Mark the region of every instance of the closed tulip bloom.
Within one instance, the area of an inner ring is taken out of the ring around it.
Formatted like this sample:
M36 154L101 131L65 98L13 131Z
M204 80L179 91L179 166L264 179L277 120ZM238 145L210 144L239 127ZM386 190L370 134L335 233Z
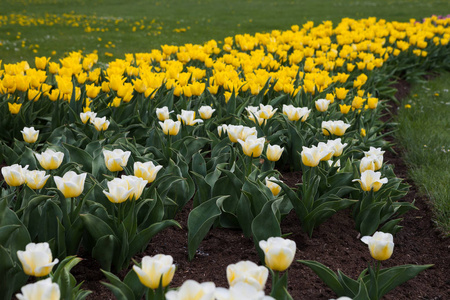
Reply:
M306 107L300 107L302 108L297 108L299 114L301 119L301 122L305 122L307 118L308 118L311 111L311 109L309 109Z
M280 237L272 237L265 241L260 241L259 244L265 255L265 262L267 267L275 271L283 271L287 269L291 264L294 258L296 250L296 243L293 241L288 239L284 239Z
M70 172L65 173L63 177L55 176L54 180L58 189L62 192L65 198L70 198L77 197L83 192L84 186L85 181L87 173L83 173L79 175L72 171L68 171Z
M28 165L24 167L21 166L17 164L15 164L11 166L2 167L1 172L6 182L9 186L19 186L25 183L26 177L25 178L25 173L28 169Z
M147 180L145 180L139 177L135 176L128 176L122 175L121 178L122 179L126 181L130 190L132 189L133 191L130 195L130 200L136 200L140 198L147 183Z
M340 100L341 100L345 99L347 94L349 90L348 90L344 88L336 88L335 91L336 97Z
M376 171L375 168L374 157L370 156L368 157L363 157L360 162L360 173L362 174L364 171L369 170Z
M119 178L114 178L114 179L108 182L107 185L108 187L108 191L103 191L103 192L111 203L121 203L129 199L133 192L133 188L131 188L126 180Z
M215 300L215 290L216 288L214 282L209 282L199 283L193 280L186 280L182 285L177 291L172 290L166 293L166 300Z
M323 112L327 111L328 107L331 102L330 100L324 99L319 99L315 101L315 106L318 111Z
M251 135L253 136L250 136L244 141L238 138L238 142L241 144L244 154L251 157L259 157L262 153L264 146L265 138L256 138L258 137Z
M86 85L86 94L89 98L93 99L97 97L101 89L101 86L95 86L95 84L90 84L92 85Z
M374 192L378 191L381 187L384 184L388 182L388 179L386 178L381 179L381 172L375 172L371 170L367 170L362 173L361 174L361 179L355 179L351 181L355 182L353 181L358 181L360 184L363 191L370 191L373 189Z
M62 162L64 157L64 153L62 152L56 152L51 149L47 149L47 150L41 153L42 154L35 153L35 155L42 168L46 170L51 170L56 169L60 166Z
M90 120L91 120L95 119L97 114L91 111L86 111L88 112L80 113L80 118L83 124L85 124Z
M164 121L170 118L169 114L173 112L174 111L169 111L168 107L166 106L165 106L161 108L156 108L156 113L157 117L160 121Z
M298 121L300 118L299 112L298 112L297 108L292 105L287 105L283 104L283 108L282 110L284 115L286 115L290 121Z
M333 151L329 147L325 148L324 147L320 148L315 146L313 146L309 148L303 146L302 149L301 156L303 164L310 167L315 167L319 164L322 159L331 155L332 156Z
M134 265L133 269L136 273L141 283L145 286L153 290L158 288L162 277L162 287L168 286L172 280L175 272L175 267L172 256L168 255L159 254L154 256L147 256L143 257L141 267Z
M260 114L259 112L259 117L266 120L272 118L274 114L277 110L277 108L275 109L270 105L266 105L260 104L259 108Z
M116 149L112 151L107 150L103 150L103 153L106 167L112 172L121 171L122 171L125 166L127 165L129 157L132 153L129 151L124 151L120 149Z
M21 263L25 274L32 276L41 277L48 275L51 271L54 265L55 265L59 262L58 259L53 260L52 254L48 243L44 242L45 243L30 243L26 245L25 251L17 250L17 256Z
M145 163L139 162L135 162L134 165L134 175L138 177L142 178L148 182L148 183L152 183L155 179L157 175L157 174L162 168L162 166L156 166L150 161Z
M28 187L29 187L34 190L41 189L46 183L50 175L46 175L46 171L39 171L35 170L31 171L26 170L25 173L25 181Z
M110 123L107 119L106 121L106 117L98 118L100 117L93 117L95 118L90 118L90 121L94 126L97 131L103 131L107 130L110 124Z
M216 300L239 300L243 299L248 300L276 300L270 296L266 296L263 291L257 289L253 286L247 283L243 282L239 282L228 289L222 288L216 288L215 294Z
M364 236L360 240L369 246L370 253L373 258L380 261L386 260L390 258L393 252L394 246L393 238L392 234L388 233L380 232L376 231L373 236Z
M223 125L219 125L217 128L219 137L221 137L222 133L223 131L223 133L227 133L228 126L225 124L221 124Z
M182 122L184 124L190 126L192 126L198 123L202 123L204 121L200 119L195 119L195 111L190 111L181 109L181 115L177 115L178 120Z
M35 63L36 69L45 70L48 63L50 59L50 56L49 58L43 57L35 57Z
M34 283L28 284L21 288L21 292L15 295L18 300L60 300L60 291L58 283L52 283L51 278L46 278L48 279L38 281Z
M353 300L351 298L344 296L342 297L340 297L336 299L329 299L332 300Z
M28 143L33 143L37 141L39 134L39 130L35 130L34 127L24 127L22 131L21 132L23 136L24 141Z
M327 161L331 159L333 157L334 153L334 147L331 147L331 145L326 143L320 142L319 142L317 146L318 149L320 153L328 153L326 156L322 157L321 161Z
M340 138L333 140L329 140L328 139L327 144L332 150L333 148L334 152L333 156L337 157L341 155L342 155L343 150L348 144L346 143L342 144L341 139L342 138Z
M278 145L270 145L270 143L267 147L266 155L268 160L271 161L278 161L280 158L284 150L284 146L283 148Z
M265 184L271 191L274 196L276 196L280 193L281 189L281 188L277 183L273 182L278 180L278 179L274 177L267 178L266 176L265 180Z
M368 107L371 109L375 109L377 107L379 99L374 97L369 97L367 101L368 101Z
M8 103L8 106L10 113L14 115L19 113L20 109L22 105L22 103Z
M339 104L340 110L341 113L343 114L347 114L351 108L351 105Z
M244 127L245 126L239 125L228 125L227 128L227 133L229 138L231 142L236 143L237 143L241 136L241 132L243 131Z
M211 118L213 113L216 110L209 106L201 106L199 110L200 117L203 119L209 119Z
M174 121L170 119L168 119L163 122L159 122L160 125L165 135L177 135L179 131L181 124L181 122L179 121Z
M371 157L374 162L375 166L375 171L381 169L383 162L383 155L385 152L386 151L381 151L381 148L370 147L369 151L365 152L364 151L365 157Z
M339 120L337 121L323 121L322 124L322 128L323 134L327 136L331 134L333 134L337 136L341 136L345 134L345 131L352 125L342 122L344 121Z
M268 269L263 266L259 266L253 262L249 261L241 261L235 264L228 265L226 272L229 285L233 286L240 282L244 282L254 287L259 291L261 291L264 289L268 276Z

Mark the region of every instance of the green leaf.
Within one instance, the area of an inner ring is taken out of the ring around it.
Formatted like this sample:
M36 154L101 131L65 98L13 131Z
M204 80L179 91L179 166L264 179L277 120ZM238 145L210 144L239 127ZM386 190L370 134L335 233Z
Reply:
M14 231L15 231L22 226L18 225L8 225L0 227L0 245L5 245L8 240L12 235Z
M107 235L102 237L97 240L96 244L92 250L92 257L98 261L105 270L110 270L112 264L116 261L119 254L120 242L115 236L111 235Z
M188 217L188 252L189 260L192 260L199 245L209 231L214 222L220 215L222 211L221 208L223 201L229 196L217 196L201 204L195 208L191 211Z
M137 300L141 299L147 289L140 281L136 273L132 268L125 277L123 283L129 287L133 292L135 296L135 300Z
M111 235L115 235L115 233L107 223L100 218L94 215L90 214L81 214L80 216L82 220L85 225L85 227L89 232L92 237L96 240L98 240L103 237L106 236Z
M67 149L69 153L71 162L75 162L81 165L84 172L92 173L92 169L93 157L87 152L81 149L70 144L64 143L63 142L63 147Z
M307 260L298 260L298 262L303 263L314 271L330 289L331 289L339 296L344 296L345 294L345 290L341 283L340 284L338 276L332 271L332 270L321 264L319 262Z
M118 277L111 273L107 271L103 270L101 270L102 272L105 276L111 283L100 282L105 286L108 287L113 293L116 296L117 300L135 300L135 296L132 290L118 278Z

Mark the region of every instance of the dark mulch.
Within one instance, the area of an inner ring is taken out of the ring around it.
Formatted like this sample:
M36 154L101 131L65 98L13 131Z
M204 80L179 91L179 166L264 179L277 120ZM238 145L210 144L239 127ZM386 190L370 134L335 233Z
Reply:
M432 214L428 205L428 199L418 194L418 190L408 178L407 168L399 155L402 150L394 146L394 152L385 152L385 162L394 165L397 176L406 180L412 186L403 201L415 202L418 210L408 212L401 224L404 228L394 237L395 247L393 256L387 261L383 262L384 267L406 264L434 264L433 267L421 273L415 278L392 291L383 299L450 299L450 278L447 273L450 262L450 239L442 239L432 222ZM227 287L226 270L227 265L243 260L250 260L258 263L258 258L253 242L243 236L242 231L223 229L212 229L201 244L193 261L189 262L187 258L187 219L190 208L189 204L177 217L183 229L169 228L155 236L144 253L135 258L139 261L143 255L155 255L159 253L172 255L177 266L177 270L171 286L178 287L187 279L193 279L200 282L213 281L218 286ZM298 249L295 259L316 260L336 271L341 270L354 279L367 266L368 262L372 262L367 246L358 239L358 233L355 229L350 210L345 210L336 214L314 231L311 239L302 231L294 212L287 216L282 222L283 234L291 233L289 238L295 241ZM294 299L329 299L335 297L334 293L308 268L295 261L289 270L289 290ZM72 270L79 282L84 280L83 288L92 290L93 294L87 299L114 299L114 297L99 281L105 281L98 264L86 255L83 261ZM292 186L300 180L301 172L283 173L283 180ZM410 86L405 81L394 85L400 90L396 98L401 99L408 94ZM390 112L395 115L395 106ZM118 276L124 276L124 271Z

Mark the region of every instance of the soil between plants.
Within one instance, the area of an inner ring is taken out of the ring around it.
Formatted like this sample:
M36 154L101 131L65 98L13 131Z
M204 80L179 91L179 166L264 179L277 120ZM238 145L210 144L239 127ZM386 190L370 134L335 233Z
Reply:
M414 201L418 209L407 212L401 224L404 228L394 237L395 246L393 256L382 264L383 268L406 264L433 264L434 266L422 272L418 276L390 292L383 299L428 299L439 300L450 299L450 278L448 271L450 264L450 239L441 238L432 221L432 213L429 207L427 198L418 194L418 190L408 178L407 167L399 155L403 151L394 145L394 152L385 152L385 163L395 165L394 174L410 183L410 191L402 200L410 202ZM287 237L297 242L297 252L294 262L288 270L289 274L288 289L294 299L329 299L337 297L310 269L295 260L316 260L335 271L340 270L355 280L360 272L373 262L367 246L359 240L351 214L351 208L337 213L316 229L311 238L302 231L295 213L291 212L281 223L282 234L291 234ZM187 218L192 207L190 203L177 215L176 220L182 225L182 229L168 228L154 237L144 252L134 258L140 263L142 256L161 254L172 255L177 268L170 287L179 287L185 280L192 279L199 282L212 281L219 287L228 287L226 276L226 266L244 260L259 261L253 242L244 236L241 231L215 228L210 231L200 246L194 259L189 263L187 251ZM82 288L93 292L87 299L115 299L114 295L99 281L107 281L100 270L100 265L87 254L82 252L80 256L84 259L72 271L78 282L84 281ZM301 173L297 172L284 172L282 180L292 186L299 182ZM397 98L402 98L409 93L409 85L405 82L400 82L394 86L399 90ZM126 270L117 275L122 279L129 270ZM268 279L266 293L270 290L270 278Z

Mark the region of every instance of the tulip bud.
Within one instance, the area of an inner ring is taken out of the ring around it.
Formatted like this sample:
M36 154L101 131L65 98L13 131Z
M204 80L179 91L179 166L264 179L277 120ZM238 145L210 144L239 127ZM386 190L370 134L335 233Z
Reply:
M160 121L164 121L168 119L169 119L169 114L174 111L169 111L167 106L165 106L161 108L156 108L156 113L157 117Z
M201 106L199 110L199 113L202 119L209 119L211 118L213 113L216 110L211 108L213 107L209 106Z
M222 133L222 132L227 133L228 126L225 124L223 124L217 127L219 137L221 137Z
M244 154L251 157L259 157L262 153L264 146L265 138L257 138L257 137L253 135L248 137L245 141L238 139L238 142L241 144Z
M376 231L373 236L364 236L360 240L369 246L370 253L373 258L380 261L386 260L390 258L393 252L394 245L393 240L393 235L389 233L385 233Z
M112 151L107 150L103 150L103 153L106 167L112 172L120 171L124 170L123 169L127 164L129 157L132 153L129 151L124 151L120 149L116 149Z
M47 276L51 271L54 265L55 265L60 261L57 259L53 260L51 251L47 242L35 244L36 243L30 243L26 245L25 251L17 250L17 256L21 263L25 274L32 276L40 277Z
M296 250L296 244L293 240L284 239L280 237L272 237L265 241L263 240L259 242L259 246L263 251L265 255L265 262L267 267L275 271L285 271L291 264L294 258Z
M323 112L327 111L328 107L331 102L330 100L324 99L319 99L315 101L315 106L318 111Z
M46 175L46 171L39 171L35 170L31 171L26 170L25 173L25 181L28 187L29 187L34 190L41 189L46 183L50 175Z
M17 299L20 300L60 300L60 289L58 283L52 283L51 278L46 278L48 279L38 281L34 283L28 284L21 288L21 293L16 295Z
M189 299L210 300L215 300L215 285L213 282L209 282L199 283L193 280L186 280L182 285L177 291L172 290L166 293L166 300L184 300Z
M56 152L51 149L48 149L41 154L35 153L35 155L42 168L46 170L51 170L56 169L60 166L62 162L64 157L64 153L62 152Z
M146 256L142 258L142 265L143 266L139 267L134 264L133 269L136 273L141 283L145 286L153 290L159 287L161 281L163 287L168 286L172 280L175 272L175 267L172 256L159 254L152 257L150 256Z
M283 153L284 147L283 148L278 145L273 145L273 146L269 144L267 147L266 155L268 160L271 161L278 161Z
M265 180L265 184L271 191L274 196L276 196L280 193L281 189L281 187L273 181L277 181L278 179L274 177L267 178L266 176Z
M24 141L28 143L33 143L37 141L39 133L39 130L35 130L34 127L24 127L22 131L21 132L23 136Z
M58 189L62 192L65 198L69 198L78 197L82 193L84 188L84 184L86 177L87 173L83 173L79 175L72 171L68 171L70 172L65 173L63 177L55 176L54 180Z
M25 183L26 177L25 178L25 173L28 167L28 165L24 167L21 166L17 164L15 164L11 166L2 167L1 172L6 182L9 186L19 186Z

